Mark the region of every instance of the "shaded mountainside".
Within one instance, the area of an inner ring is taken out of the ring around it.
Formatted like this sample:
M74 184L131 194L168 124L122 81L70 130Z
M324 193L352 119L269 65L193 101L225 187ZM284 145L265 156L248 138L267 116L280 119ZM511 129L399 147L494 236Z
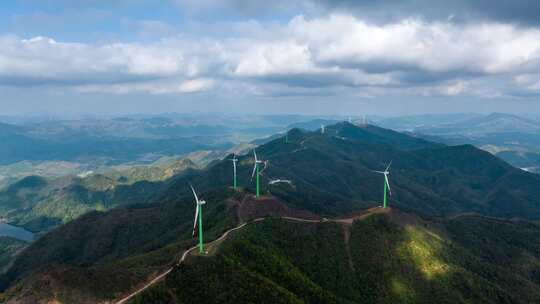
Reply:
M238 170L239 190L234 192L228 187L232 182L232 165L228 157L202 170L189 170L157 184L154 192L143 186L138 191L126 186L119 194L132 202L144 196L147 204L126 206L112 211L90 213L50 232L24 250L0 283L9 299L59 299L63 302L93 303L117 298L140 285L176 261L180 253L194 244L191 234L194 205L187 183L192 182L208 204L204 208L205 234L208 240L215 239L228 229L255 217L293 215L297 217L315 219L339 217L379 205L382 197L383 177L371 171L384 169L388 161L393 160L390 179L393 193L390 203L399 213L388 218L379 216L355 223L349 231L336 223L295 225L272 221L251 225L234 242L224 241L222 252L211 259L194 258L196 262L181 266L159 289L146 296L158 299L168 295L176 298L178 304L208 283L216 290L226 290L223 294L209 295L226 303L243 295L256 302L314 302L344 303L364 300L376 303L423 302L436 295L444 295L455 302L476 303L481 302L520 303L510 291L509 286L534 286L529 290L519 290L521 298L539 299L534 289L538 287L538 227L532 224L503 221L499 224L484 224L489 218L478 217L479 223L470 224L475 217L459 217L464 213L511 218L540 219L540 176L518 170L488 153L468 145L450 147L373 126L356 127L346 122L326 127L326 133L290 130L288 144L280 137L257 148L258 155L269 164L262 177L262 188L265 196L257 201L249 201L255 187L250 178L253 167L252 154L239 156ZM207 282L195 277L193 286L177 290L172 287L200 271L207 271L213 278ZM511 253L512 271L497 268L506 253ZM289 178L294 184L267 184L272 178ZM414 213L424 218L442 218L428 223L402 212ZM527 244L512 241L511 235L531 239ZM251 278L247 286L236 284L245 276ZM474 261L488 270L483 271L467 261ZM40 181L29 181L32 187L40 187ZM477 247L493 254L487 256L478 251ZM508 275L508 280L499 278Z
M310 224L278 220L268 220L253 224L222 245L216 256L206 257L194 256L178 267L163 281L139 295L130 303L235 303L242 302L265 303L532 303L540 301L540 227L529 223L505 221L474 216L465 216L450 220L432 222L420 219L413 215L394 211L386 215L373 215L350 226L333 223ZM524 237L526 242L514 237Z

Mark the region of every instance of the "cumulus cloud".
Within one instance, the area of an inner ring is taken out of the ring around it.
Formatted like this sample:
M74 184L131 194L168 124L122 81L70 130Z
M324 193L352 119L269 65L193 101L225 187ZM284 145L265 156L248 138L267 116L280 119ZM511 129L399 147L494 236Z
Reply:
M481 82L471 86L475 79L494 77L506 77L507 82L522 90L534 90L537 86L534 81L525 81L525 75L540 74L540 28L523 28L507 23L485 22L481 23L457 24L450 21L428 21L411 18L385 24L375 24L350 14L336 13L311 19L301 15L292 18L287 24L272 28L263 35L241 30L232 37L195 38L184 36L177 36L150 43L118 43L93 44L60 42L44 37L24 39L14 36L0 36L0 84L13 86L44 85L72 86L81 92L105 92L121 94L133 92L144 92L152 94L175 94L199 92L215 88L216 82L226 82L230 85L268 88L272 83L279 87L302 88L290 91L307 93L322 87L335 87L360 88L370 95L405 89L423 94L437 94L449 96L482 92ZM253 92L273 91L253 89Z
M358 15L384 21L400 19L412 16L421 17L427 20L450 20L466 22L491 21L497 22L512 23L523 25L536 25L540 24L540 20L538 17L538 11L540 11L540 2L533 0L520 0L504 1L482 0L403 0L399 1L391 0L306 0L311 3L320 5L323 8L333 11L341 11L354 12Z
M146 45L134 43L89 44L58 42L53 39L44 37L36 37L29 39L23 39L13 36L0 37L0 84L18 86L45 85L69 85L87 88L92 91L109 86L109 91L116 92L126 92L132 89L153 92L168 91L175 92L194 91L193 86L199 89L208 87L208 81L190 80L205 72L209 64L208 59L203 63L189 53L197 51L194 43L177 40L160 42ZM177 90L167 90L162 87L170 87L170 83L165 85L161 80L176 79ZM190 84L190 81L199 81L199 85Z
M3 80L9 82L15 80L26 79L31 83L35 81L53 82L115 82L119 79L128 78L141 78L148 77L155 78L180 73L190 73L189 65L186 64L182 53L163 45L142 45L118 43L103 45L92 45L77 43L62 43L46 37L37 37L29 39L22 39L7 36L0 39L0 74Z
M210 89L214 86L214 81L211 79L194 79L192 80L188 80L181 83L178 88L178 91L184 93L195 93L209 90Z
M395 23L384 25L373 25L351 16L343 15L332 15L328 17L310 20L306 20L301 16L291 20L290 27L299 40L309 44L317 61L336 65L358 67L371 71L406 70L422 70L428 72L448 73L456 71L484 74L508 72L520 69L539 68L540 50L540 29L521 29L507 24L476 24L464 26L438 22L428 23L415 19L408 19Z
M314 16L318 16L329 13L346 13L355 15L373 22L382 23L394 22L405 18L416 17L431 21L476 22L496 22L513 23L523 25L540 25L540 19L537 12L540 11L540 2L533 0L496 1L490 0L455 0L451 1L443 0L346 0L275 0L270 2L262 0L171 0L172 3L183 11L187 10L196 13L201 13L231 11L250 16L258 16L270 13L285 13L292 14L300 12Z

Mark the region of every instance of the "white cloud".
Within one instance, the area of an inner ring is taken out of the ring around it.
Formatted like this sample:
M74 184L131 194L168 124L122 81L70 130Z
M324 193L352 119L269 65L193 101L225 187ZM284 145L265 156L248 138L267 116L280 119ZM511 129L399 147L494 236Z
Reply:
M540 73L536 73L538 74L524 74L515 76L513 80L514 82L517 86L527 90L532 91L540 92Z
M146 93L154 95L169 94L191 93L195 93L207 91L213 88L215 84L213 79L201 78L199 79L195 79L180 81L182 80L164 80L126 83L97 85L80 85L76 86L76 91L83 93L105 93L121 95L133 93Z
M240 76L261 76L275 74L299 74L317 70L311 59L311 55L307 45L301 45L293 41L279 41L275 42L260 42L249 47L239 54L235 63L234 74Z
M178 88L178 91L184 93L194 93L199 92L206 91L210 89L214 86L214 81L210 79L192 79L194 80L189 80L182 82Z
M319 92L321 87L359 87L364 93L368 87L371 95L411 88L419 94L440 94L450 96L497 90L492 88L481 88L479 84L490 86L489 82L478 82L471 88L471 80L493 77L506 77L517 89L535 89L538 83L518 75L540 75L540 30L536 28L519 28L513 25L496 23L460 24L449 22L426 22L414 19L407 19L390 24L376 25L346 14L334 14L324 17L308 19L299 15L284 25L271 27L262 35L243 29L225 38L197 38L186 36L176 36L151 43L118 43L94 44L60 42L44 37L24 39L14 36L0 36L0 84L14 86L43 85L71 86L82 92L103 92L119 94L134 92L145 92L151 94L177 94L204 91L214 88L217 82L227 82L227 86L251 87L250 92L268 92L268 85L302 89L295 92Z
M343 15L331 15L320 19L307 20L301 15L291 21L289 26L299 41L308 44L316 60L322 63L326 62L343 66L354 66L366 69L386 69L395 70L412 68L430 72L440 73L458 71L490 74L512 72L522 69L539 68L540 52L540 30L517 28L513 25L497 24L483 24L461 25L437 22L428 23L415 19L407 19L397 23L382 25L373 25L351 16Z
M30 39L21 39L11 36L0 37L0 77L9 81L9 78L48 83L60 82L79 83L122 82L126 80L137 80L153 78L185 76L193 77L197 75L202 67L197 66L197 62L185 60L185 53L188 49L182 49L182 41L167 42L145 45L133 43L116 43L100 45L94 45L78 43L62 43L46 37L37 37Z
M458 81L454 83L443 87L441 91L442 91L442 94L449 96L453 96L458 95L462 93L466 90L467 86L467 83L463 81Z

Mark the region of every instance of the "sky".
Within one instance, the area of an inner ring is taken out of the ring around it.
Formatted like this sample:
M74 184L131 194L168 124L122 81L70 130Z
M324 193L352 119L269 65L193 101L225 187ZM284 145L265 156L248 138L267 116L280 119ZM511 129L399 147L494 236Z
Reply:
M380 0L161 0L9 0L0 2L0 115L86 115L178 112L187 113L231 113L337 115L375 114L392 116L428 113L479 112L540 113L540 1L507 0Z

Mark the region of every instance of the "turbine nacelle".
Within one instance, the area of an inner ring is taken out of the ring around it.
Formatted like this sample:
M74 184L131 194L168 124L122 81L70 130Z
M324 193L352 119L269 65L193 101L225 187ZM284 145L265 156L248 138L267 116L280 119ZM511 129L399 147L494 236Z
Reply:
M196 233L197 224L198 220L201 221L200 217L202 205L206 204L206 201L202 200L199 200L195 190L191 184L190 183L190 187L194 196L195 200L195 206L196 204L194 220L193 231L192 236L194 237ZM202 243L201 246L201 251L202 249ZM198 237L202 238L201 236Z
M392 160L388 165L384 171L380 171L372 170L372 172L379 173L379 174L383 174L385 179L385 183L389 191L389 194L392 195L391 187L390 186L388 177L390 173L390 171L389 171L392 164Z
M264 162L264 166L263 170L259 171L258 174L262 173L266 168L268 163L268 161L264 161L257 158L257 155L255 150L253 150L254 160L254 167L252 173L251 179L253 179L257 173L257 168L259 164L263 164Z

